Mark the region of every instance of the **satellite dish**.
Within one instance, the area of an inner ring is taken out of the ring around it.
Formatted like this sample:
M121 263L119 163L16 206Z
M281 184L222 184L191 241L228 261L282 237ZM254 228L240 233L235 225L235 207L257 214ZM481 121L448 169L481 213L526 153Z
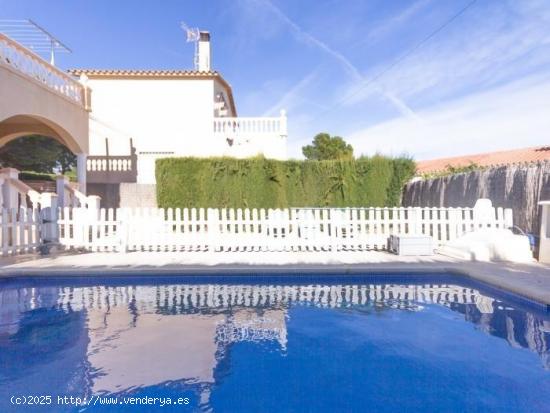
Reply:
M186 32L186 42L195 42L194 65L195 70L198 70L199 63L198 50L198 42L200 39L200 33L198 28L190 28L186 23L182 21L179 26Z

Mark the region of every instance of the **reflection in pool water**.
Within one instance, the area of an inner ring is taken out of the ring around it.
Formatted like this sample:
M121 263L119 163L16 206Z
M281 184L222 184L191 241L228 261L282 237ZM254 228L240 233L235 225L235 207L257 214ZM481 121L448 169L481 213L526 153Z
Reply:
M178 283L156 284L152 281L113 285L103 280L97 285L5 285L0 291L0 411L18 410L8 402L10 394L91 396L102 395L169 397L189 397L191 403L183 410L232 411L364 411L366 405L374 411L456 411L461 410L508 411L550 411L544 395L550 391L550 320L543 314L527 312L468 287L451 284L341 284L281 285L193 284ZM51 411L118 411L112 406L57 406ZM144 412L154 408L142 406Z

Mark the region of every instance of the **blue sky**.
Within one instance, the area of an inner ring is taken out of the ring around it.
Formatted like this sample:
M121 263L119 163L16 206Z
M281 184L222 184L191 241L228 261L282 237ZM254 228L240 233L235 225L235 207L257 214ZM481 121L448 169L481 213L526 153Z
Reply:
M181 20L212 33L213 68L220 71L233 88L239 114L243 116L271 116L286 108L289 118L289 155L301 157L301 146L309 142L316 133L323 131L342 136L354 146L356 153L408 154L420 159L546 144L550 144L550 0L479 0L462 15L389 71L390 66L468 4L472 0L330 0L138 1L0 0L0 18L30 18L48 29L71 47L75 53L56 57L59 67L166 69L191 68L193 47L186 42L179 25Z

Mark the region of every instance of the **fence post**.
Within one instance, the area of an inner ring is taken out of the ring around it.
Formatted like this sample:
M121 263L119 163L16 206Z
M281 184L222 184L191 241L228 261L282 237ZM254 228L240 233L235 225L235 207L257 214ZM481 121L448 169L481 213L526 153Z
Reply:
M14 168L4 168L0 170L0 175L3 179L2 192L3 207L9 209L18 208L19 204L18 195L18 191L14 186L10 184L10 180L13 179L17 180L19 176L19 171Z
M69 183L69 181L67 177L63 175L59 175L57 176L56 177L56 191L58 199L58 207L62 208L66 206L69 206L69 200L66 195L66 187Z
M207 211L207 222L208 250L211 252L215 252L219 250L217 245L218 243L217 241L220 235L219 232L219 213L218 209L209 208Z
M495 217L495 212L490 199L479 198L476 202L473 208L474 220L475 229L483 228L487 228L494 225Z
M87 196L87 205L91 216L96 216L96 215L100 208L100 202L101 198L99 196L93 195L89 195L91 196Z
M539 260L541 263L550 264L550 200L549 200L539 202L539 204L542 209L541 220L540 237Z
M114 219L116 222L116 233L120 236L119 241L118 252L128 253L129 249L129 227L128 218L130 214L128 209L124 208L118 208L113 212L115 212Z
M339 210L334 209L330 211L330 222L331 244L331 252L337 252L340 245L339 238L341 235L341 215Z
M42 240L43 244L59 244L59 235L57 219L58 219L58 202L57 195L53 193L42 193L40 202L41 206L42 230Z
M507 208L505 209L504 210L504 228L512 228L513 226L513 211L511 208Z

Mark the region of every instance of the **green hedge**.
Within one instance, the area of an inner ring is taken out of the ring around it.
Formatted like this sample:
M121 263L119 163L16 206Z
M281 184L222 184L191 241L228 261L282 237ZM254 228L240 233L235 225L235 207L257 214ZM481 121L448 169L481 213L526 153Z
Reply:
M38 181L54 181L56 180L56 176L55 174L43 173L31 171L21 171L19 174L19 179L23 180Z
M329 206L395 206L399 204L403 185L413 176L415 165L412 159L375 156L356 160L328 161L279 161L261 158L238 159L232 158L166 158L156 160L157 199L159 207L212 207L271 208Z
M21 171L19 174L19 179L23 180L34 181L56 181L57 174L48 173L44 173L31 171ZM76 181L76 173L73 171L69 171L64 174L69 178L70 181Z

